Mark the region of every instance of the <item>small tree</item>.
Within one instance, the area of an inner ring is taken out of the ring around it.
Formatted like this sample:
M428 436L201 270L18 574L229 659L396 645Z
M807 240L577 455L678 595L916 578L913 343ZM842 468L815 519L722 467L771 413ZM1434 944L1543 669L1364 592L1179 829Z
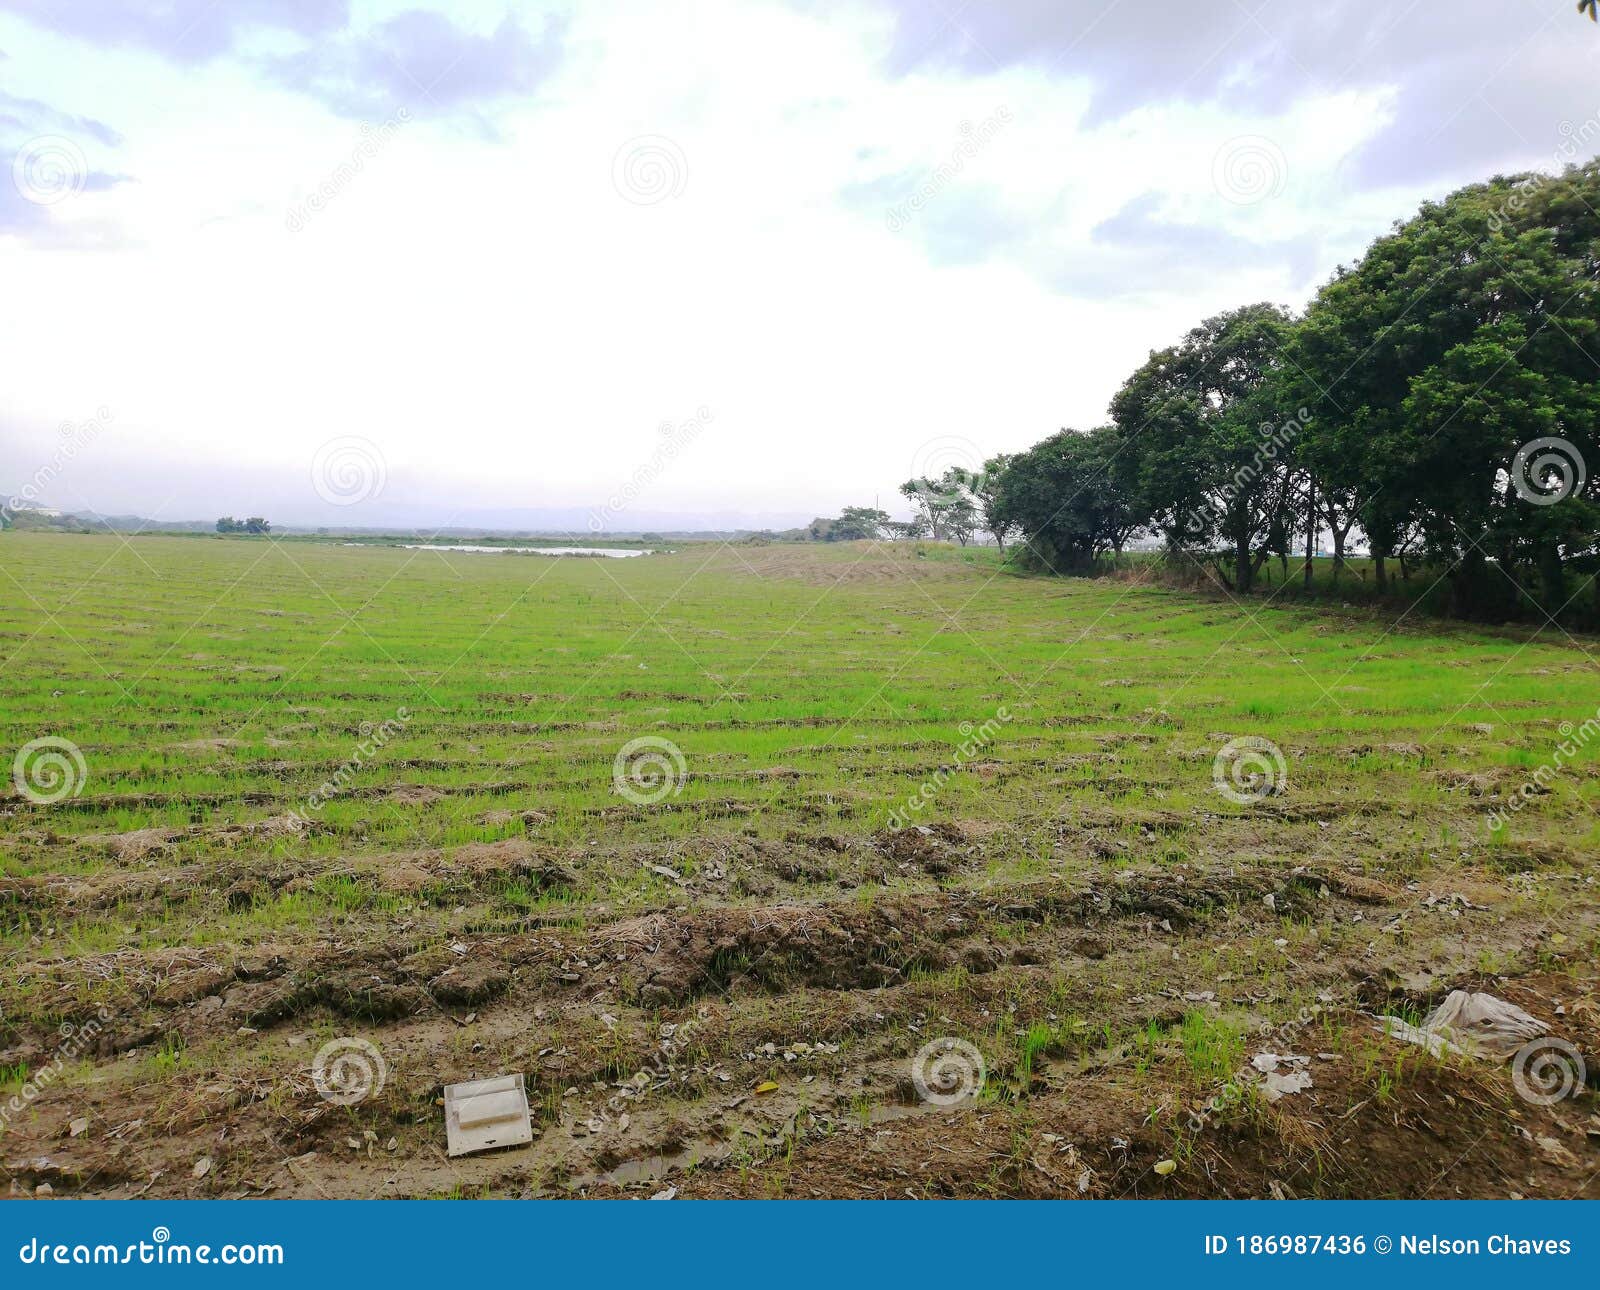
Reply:
M947 536L964 546L970 542L980 526L981 518L978 508L965 492L957 492L951 500L945 512L945 528Z
M834 541L877 539L881 537L891 517L885 512L876 508L862 507L846 507L839 518L833 522L825 540Z
M979 523L978 511L970 491L970 481L976 477L974 473L960 466L951 466L937 479L925 476L906 481L897 490L912 503L934 540L956 540L964 544L970 540Z
M1005 510L999 480L1013 458L1014 454L999 454L985 461L983 469L977 472L966 472L966 486L981 514L983 528L994 536L1000 551L1004 552L1007 537L1017 531L1018 526Z

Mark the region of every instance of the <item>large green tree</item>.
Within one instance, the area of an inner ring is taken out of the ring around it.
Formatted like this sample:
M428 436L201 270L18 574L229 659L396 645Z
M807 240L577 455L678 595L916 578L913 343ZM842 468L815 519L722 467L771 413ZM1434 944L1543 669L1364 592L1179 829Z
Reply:
M1595 459L1600 394L1600 163L1562 173L1498 178L1429 203L1321 289L1289 345L1288 379L1317 411L1303 451L1325 489L1350 497L1379 558L1394 551L1410 525L1420 530L1429 555L1449 567L1456 613L1497 617L1535 586L1549 613L1566 603L1568 563L1593 558L1600 514L1580 492L1545 505L1560 490L1547 465L1549 453L1519 454L1526 445L1555 439L1575 474Z
M1117 468L1123 445L1118 429L1108 426L1086 433L1064 428L1024 453L1012 455L995 479L991 528L995 523L1022 531L1035 558L1060 573L1090 571L1102 556L1120 553L1128 538L1141 527L1141 519L1133 510L1122 473Z
M1293 322L1286 309L1262 302L1205 319L1177 345L1154 353L1128 380L1113 399L1112 412L1130 457L1120 471L1128 479L1135 506L1176 550L1206 550L1221 542L1231 553L1233 586L1247 592L1281 534L1292 493L1289 451L1300 424L1294 410L1277 406L1277 373Z
M890 516L882 510L869 507L845 507L839 517L833 521L823 540L828 541L876 539L884 536Z

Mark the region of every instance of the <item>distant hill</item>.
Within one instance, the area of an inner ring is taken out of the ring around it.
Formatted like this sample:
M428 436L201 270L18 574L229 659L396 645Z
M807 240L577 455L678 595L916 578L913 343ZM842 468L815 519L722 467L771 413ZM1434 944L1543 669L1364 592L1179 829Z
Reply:
M293 536L400 537L423 540L480 538L589 540L715 538L734 538L786 529L790 526L753 523L759 517L728 513L703 516L665 513L635 517L674 522L657 524L609 525L598 530L590 529L587 512L543 511L473 512L488 522L462 523L439 527L426 524L322 525L272 523L272 534ZM91 511L62 513L50 508L24 506L0 512L0 527L34 531L146 533L215 533L217 520L159 520L134 514L104 515ZM579 522L565 527L553 520L573 519Z

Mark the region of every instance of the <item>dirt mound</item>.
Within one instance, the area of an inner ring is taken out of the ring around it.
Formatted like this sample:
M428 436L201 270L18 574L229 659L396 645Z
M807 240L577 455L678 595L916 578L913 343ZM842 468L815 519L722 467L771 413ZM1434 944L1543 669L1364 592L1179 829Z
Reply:
M174 840L181 836L178 830L166 828L147 828L118 834L90 835L84 838L84 843L102 848L116 860L126 862L142 859L148 855L166 850Z

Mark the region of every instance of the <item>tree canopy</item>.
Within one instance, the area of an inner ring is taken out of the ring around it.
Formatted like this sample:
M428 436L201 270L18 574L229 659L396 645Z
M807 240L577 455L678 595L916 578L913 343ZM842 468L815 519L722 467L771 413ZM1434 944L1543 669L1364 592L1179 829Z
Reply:
M1021 531L1035 557L1063 572L1088 570L1139 532L1158 537L1172 554L1215 562L1217 575L1235 590L1250 591L1264 562L1330 535L1337 574L1352 541L1366 544L1381 585L1390 559L1431 561L1449 580L1457 614L1489 618L1536 608L1554 616L1570 609L1572 569L1591 574L1600 558L1600 509L1582 490L1600 447L1600 161L1561 173L1498 177L1425 205L1322 287L1301 317L1273 303L1247 305L1207 319L1131 373L1111 402L1112 424L1084 433L1066 430L995 464L982 486L982 522ZM913 481L902 488L941 536L947 481Z

